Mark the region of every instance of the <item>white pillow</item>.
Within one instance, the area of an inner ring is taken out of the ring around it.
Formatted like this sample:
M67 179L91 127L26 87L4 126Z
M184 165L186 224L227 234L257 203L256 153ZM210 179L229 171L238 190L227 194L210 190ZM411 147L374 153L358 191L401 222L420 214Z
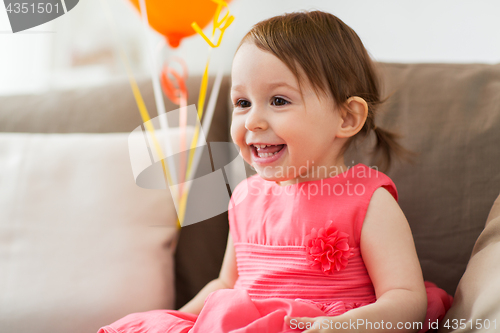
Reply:
M173 255L177 233L175 209L169 191L145 189L136 186L132 172L128 150L128 133L100 134L50 134L0 133L0 332L33 333L90 333L130 313L163 308L172 308L174 304Z

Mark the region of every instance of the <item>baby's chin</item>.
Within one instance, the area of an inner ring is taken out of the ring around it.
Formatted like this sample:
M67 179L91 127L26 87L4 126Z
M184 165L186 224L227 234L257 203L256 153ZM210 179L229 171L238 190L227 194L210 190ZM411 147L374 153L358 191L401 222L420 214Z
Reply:
M254 168L259 176L263 179L267 181L270 181L278 183L283 182L284 182L290 179L289 177L283 177L283 175L281 174L276 174L265 170L258 168Z

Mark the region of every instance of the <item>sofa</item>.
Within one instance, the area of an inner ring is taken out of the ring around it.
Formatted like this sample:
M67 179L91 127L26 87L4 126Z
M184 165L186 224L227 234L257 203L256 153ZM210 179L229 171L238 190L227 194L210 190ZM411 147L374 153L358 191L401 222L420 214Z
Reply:
M118 78L103 85L28 95L0 96L0 332L13 333L90 333L132 312L179 308L195 295L206 283L217 276L222 262L228 233L227 212L198 223L180 228L176 227L177 216L170 191L140 188L134 181L127 144L128 135L142 123L128 80ZM375 122L377 126L400 133L402 145L416 153L413 161L395 159L391 168L384 171L396 183L400 205L410 224L425 279L435 283L455 297L453 306L439 324L441 332L467 332L500 329L500 93L500 65L472 64L412 64L378 63L383 96L390 96L381 108ZM230 78L229 74L223 78L210 132L206 133L208 142L230 142L231 103L229 98ZM378 169L378 156L370 153L376 139L372 133L347 151L345 160L347 167L362 163ZM151 116L157 116L151 81L148 77L137 77L139 87ZM201 77L188 78L189 104L196 104ZM256 173L247 164L241 179ZM178 108L166 99L166 111ZM171 139L178 140L174 128ZM214 78L210 78L210 91Z

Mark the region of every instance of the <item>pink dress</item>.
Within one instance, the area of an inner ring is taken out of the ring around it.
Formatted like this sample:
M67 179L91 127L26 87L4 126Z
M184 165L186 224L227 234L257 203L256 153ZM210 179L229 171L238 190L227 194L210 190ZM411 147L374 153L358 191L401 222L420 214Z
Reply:
M234 333L253 332L298 332L302 330L285 325L284 316L303 317L336 316L355 308L370 304L376 301L374 289L361 255L359 246L362 226L371 197L377 188L383 187L398 199L396 187L388 176L361 163L336 176L319 180L308 181L283 187L255 175L240 183L233 192L229 206L229 225L235 248L239 276L233 289L218 290L209 295L199 316L171 310L157 310L131 314L111 324L100 329L98 333L230 332ZM424 324L442 319L451 305L452 297L431 283L426 282L428 301L427 317ZM425 324L422 333L428 328Z

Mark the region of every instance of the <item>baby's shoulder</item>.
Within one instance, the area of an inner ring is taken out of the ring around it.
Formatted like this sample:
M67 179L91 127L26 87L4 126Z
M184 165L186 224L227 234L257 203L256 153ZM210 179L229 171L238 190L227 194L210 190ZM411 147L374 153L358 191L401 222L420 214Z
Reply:
M369 167L363 164L359 164L356 169L351 178L354 184L354 188L357 195L352 196L350 200L356 200L354 205L356 212L354 219L354 231L356 244L359 244L361 236L361 232L367 212L370 206L377 206L377 209L384 209L391 200L391 196L393 197L392 202L397 206L398 194L396 186L392 179L387 175L379 170L375 167ZM384 202L381 206L380 202Z
M381 187L388 191L392 195L397 202L398 200L398 192L395 184L391 178L387 175L379 170L375 167L370 167L364 164L360 163L353 171L352 175L352 179L356 184L360 184L360 188L359 192L364 194L367 199L371 199L374 193Z

